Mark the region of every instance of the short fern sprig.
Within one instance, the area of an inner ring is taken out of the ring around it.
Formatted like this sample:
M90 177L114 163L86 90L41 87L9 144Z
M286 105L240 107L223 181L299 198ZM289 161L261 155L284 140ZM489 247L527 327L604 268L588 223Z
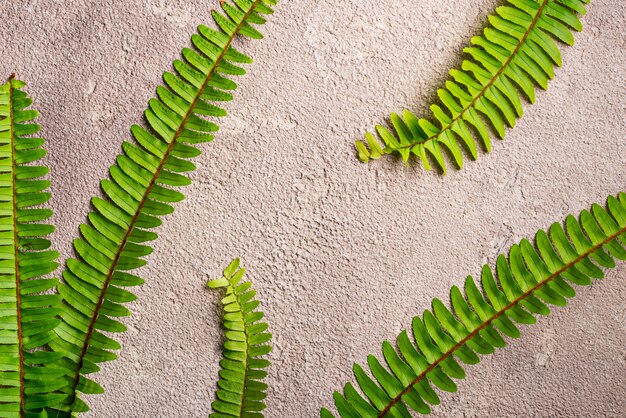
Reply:
M223 117L227 112L213 103L232 100L231 92L238 86L230 77L246 74L241 65L251 63L251 58L233 48L232 43L238 35L256 39L263 37L255 27L266 22L264 16L272 13L277 0L233 0L220 2L225 14L212 10L212 16L218 29L200 25L198 34L192 36L193 47L182 50L183 59L174 61L175 74L168 72L164 74L165 85L157 88L157 98L151 100L144 114L149 129L136 125L131 128L135 141L122 143L123 150L109 170L110 177L100 183L106 198L95 197L91 200L94 210L88 214L89 223L80 226L81 237L73 242L78 257L68 259L58 290L63 299L60 325L56 328L57 338L49 343L51 348L65 357L56 364L65 371L65 389L68 401L55 407L61 412L75 414L89 410L77 393L94 394L102 393L104 388L86 376L99 370L98 363L114 360L120 344L106 333L124 332L126 328L117 318L130 315L129 311L123 304L134 300L136 296L124 288L140 285L144 280L128 272L146 264L144 257L153 251L146 243L158 237L152 230L161 224L161 217L174 211L172 203L182 201L183 194L172 188L191 184L185 173L194 170L196 165L187 160L199 155L198 144L211 141L218 126L208 118Z
M61 356L43 349L47 343L55 338L54 329L60 322L56 317L59 312L60 295L40 293L56 287L58 279L42 278L57 269L58 252L49 250L51 243L46 237L54 231L54 227L44 222L52 216L52 210L40 207L50 199L49 181L42 178L49 172L46 167L33 165L45 155L44 139L32 136L40 131L40 126L32 122L38 115L37 111L29 108L33 102L22 89L26 84L12 76L6 84L0 86L0 417L39 417L43 408L54 406L66 397L59 389L63 387L63 371L49 366Z
M268 324L262 321L264 313L256 310L260 303L254 299L256 291L251 289L252 282L241 282L245 273L245 269L239 269L240 259L236 259L223 271L223 277L209 282L208 288L224 288L227 294L222 300L225 313L223 325L226 330L223 352L224 357L220 362L221 368L216 395L217 399L211 404L215 413L209 415L214 418L239 417L262 417L261 412L266 406L263 402L266 396L267 385L261 381L267 376L267 372L263 370L269 366L269 361L261 357L271 352L271 347L268 343L271 339L271 334L267 332Z
M385 340L382 349L387 368L373 355L368 356L368 364L373 380L360 365L354 365L354 374L363 394L359 393L349 382L342 393L334 392L335 405L341 417L410 417L409 408L424 414L431 412L428 404L439 404L439 398L431 384L444 391L454 392L457 388L452 378L465 379L465 371L456 359L466 364L477 364L480 360L479 355L490 354L507 344L502 335L517 339L521 334L515 323L532 324L536 321L534 314L550 315L549 305L563 306L576 294L570 283L589 286L592 278L601 279L604 274L602 268L614 268L614 258L626 261L626 193L620 193L618 197L609 196L606 209L596 204L589 210L582 211L578 219L571 215L566 218L564 227L559 223L552 224L548 233L541 230L535 236L535 246L525 239L510 248L508 259L501 254L496 261L496 276L487 264L482 269L482 293L471 276L465 282L465 297L456 285L451 290L452 311L436 298L432 304L432 309L413 319L412 327L414 343L404 330L398 337L397 348ZM329 410L323 409L320 415L325 418L334 416Z
M554 65L562 66L561 54L555 39L572 46L574 42L572 30L582 31L582 25L576 14L586 14L585 5L591 0L508 0L509 5L497 7L495 15L489 16L490 26L485 29L483 35L471 39L472 46L463 49L471 57L462 62L461 69L450 70L451 79L437 93L443 107L434 104L430 107L435 120L419 119L406 109L401 116L392 113L390 118L395 134L383 126L377 126L376 130L384 146L371 133L367 133L365 142L355 141L359 159L363 162L380 158L384 155L399 154L407 163L412 153L419 157L427 170L431 169L429 159L430 155L445 174L446 166L441 144L448 150L452 159L460 169L463 165L463 157L459 144L464 144L473 159L477 159L478 153L475 137L480 137L487 152L491 151L491 135L487 120L499 139L505 139L505 124L512 128L523 113L520 89L531 103L535 103L535 85L547 90L548 80L554 77Z

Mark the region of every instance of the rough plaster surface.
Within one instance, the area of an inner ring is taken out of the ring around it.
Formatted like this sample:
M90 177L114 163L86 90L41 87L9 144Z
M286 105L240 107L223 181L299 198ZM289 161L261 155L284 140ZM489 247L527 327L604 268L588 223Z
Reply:
M563 50L564 66L512 132L487 155L444 177L388 159L365 166L355 160L352 142L393 111L410 108L422 116L471 36L478 33L499 0L384 0L284 0L265 29L266 40L240 46L257 59L228 108L230 112L216 141L206 146L186 198L164 224L149 264L141 273L147 279L135 302L119 360L105 365L96 379L106 387L106 395L89 398L93 417L206 417L217 374L221 335L217 310L219 295L205 290L206 274L217 275L233 257L241 257L257 287L275 334L267 417L316 417L319 407L331 404L331 393L351 377L351 364L378 350L383 339L392 339L435 297L446 298L448 290L519 239L626 188L626 146L624 142L625 10L620 1L594 0L574 47ZM49 153L58 250L66 257L93 194L128 133L129 124L138 121L161 76L218 0L0 0L0 75L17 71L35 98ZM601 282L582 290L572 304L524 331L524 337L468 370L469 378L433 412L435 417L621 416L626 408L626 265L622 264Z

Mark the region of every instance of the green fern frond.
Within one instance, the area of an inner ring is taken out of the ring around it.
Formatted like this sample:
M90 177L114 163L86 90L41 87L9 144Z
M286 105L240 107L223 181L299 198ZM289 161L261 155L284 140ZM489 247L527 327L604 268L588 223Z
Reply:
M52 211L40 207L50 199L49 181L40 178L48 173L48 168L31 164L41 159L46 153L43 147L44 139L32 136L40 130L40 126L32 122L39 113L29 108L33 102L22 89L26 85L12 76L6 84L0 86L0 417L35 417L44 416L42 410L63 401L66 395L57 391L65 384L59 380L64 372L49 366L59 358L58 354L40 349L55 338L54 329L60 322L56 317L59 312L60 296L40 293L55 287L57 279L41 278L57 269L58 252L49 250L51 243L46 237L54 231L54 227L43 222L52 216Z
M437 405L440 401L432 385L444 391L453 392L458 388L452 379L465 379L465 372L460 363L475 364L480 361L479 355L489 354L506 345L504 337L518 338L521 334L516 324L533 324L536 320L535 315L550 315L549 305L563 306L576 294L570 283L577 285L590 285L592 280L603 278L603 268L614 268L614 259L626 260L626 193L620 193L618 197L609 196L606 209L595 203L592 208L581 212L578 219L571 215L566 218L564 227L559 223L553 224L547 233L540 229L535 238L535 245L525 239L510 248L508 259L503 255L498 256L495 274L488 265L483 266L481 278L483 293L470 275L465 282L465 296L456 285L451 290L451 310L436 298L432 304L432 311L427 310L421 317L415 317L412 324L413 342L405 330L398 336L397 347L386 341L381 346L386 367L374 356L367 357L371 376L359 365L354 365L354 373L362 394L349 383L345 387L343 393L334 392L335 405L341 417L410 417L409 409L425 414L430 412L430 404ZM323 408L321 417L333 417L332 413Z
M261 321L265 315L257 309L259 302L254 299L257 291L251 290L252 282L241 282L245 273L245 269L239 269L240 259L236 259L223 271L223 277L209 282L208 288L226 288L226 295L222 300L225 313L223 325L226 330L223 352L223 358L220 362L221 367L215 401L211 404L214 411L209 417L216 418L239 417L259 418L263 416L261 412L267 406L263 402L266 396L267 385L261 381L266 377L267 372L263 370L269 366L269 361L261 357L271 352L271 347L268 343L271 339L271 334L267 332L268 324Z
M437 91L442 107L435 104L430 107L435 120L419 119L406 109L401 116L393 113L390 118L395 134L383 126L375 127L381 142L372 133L367 133L365 142L355 141L359 158L363 163L391 154L399 154L407 164L412 153L419 157L427 170L431 169L429 157L445 172L446 166L442 145L448 151L452 159L460 169L463 165L463 157L459 144L464 144L473 159L478 157L476 139L480 138L487 152L491 151L491 139L490 124L498 138L505 139L505 124L512 128L523 113L522 101L520 97L523 93L530 102L535 103L535 86L547 89L549 79L554 78L554 65L562 66L561 55L556 40L572 46L574 42L572 31L582 31L582 25L576 14L586 14L585 5L591 0L508 0L508 5L497 7L495 15L489 16L490 26L485 29L483 35L471 39L471 46L463 49L470 57L462 63L461 68L449 71L452 79L447 81L444 88Z
M62 411L74 413L88 411L88 407L76 394L101 394L104 388L86 376L99 370L98 363L114 360L120 344L105 333L123 332L126 328L117 318L129 315L129 311L123 304L134 300L135 296L125 288L142 284L144 280L128 272L146 264L144 257L153 251L147 243L158 237L153 230L161 224L161 217L173 212L172 203L180 201L185 197L173 188L190 184L189 178L184 174L195 169L195 165L188 160L201 154L196 145L212 140L218 126L206 117L223 117L227 112L213 103L232 99L230 92L237 87L231 76L243 75L246 71L239 65L253 62L251 58L233 48L232 43L237 35L258 39L263 37L254 26L264 24L266 15L271 13L276 0L234 0L233 4L222 1L223 14L214 10L212 14L218 30L201 25L198 33L192 36L193 47L182 50L183 59L174 61L175 74L168 72L164 74L165 85L157 88L157 98L151 100L145 114L148 130L136 125L130 128L136 142L123 142L123 152L109 169L110 177L100 183L106 198L94 197L91 202L95 210L88 214L89 222L80 226L81 238L73 241L78 258L68 259L59 292L63 299L61 323L56 330L59 338L49 343L53 350L66 356L57 364L66 370L67 402L57 408Z

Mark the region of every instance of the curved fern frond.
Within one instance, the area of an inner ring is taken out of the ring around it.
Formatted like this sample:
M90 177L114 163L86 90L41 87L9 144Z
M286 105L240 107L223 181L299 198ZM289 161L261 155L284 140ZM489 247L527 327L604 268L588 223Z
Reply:
M459 144L464 144L473 159L478 157L476 138L480 138L487 152L491 151L491 138L490 125L498 138L503 139L505 135L505 124L512 128L523 113L521 93L533 104L535 100L535 89L537 85L545 90L548 86L548 80L554 77L554 65L562 66L561 55L556 40L571 45L575 42L571 30L582 31L582 25L576 14L586 14L585 5L591 0L508 0L508 5L497 7L495 15L489 16L490 26L485 29L483 35L471 39L471 46L463 49L470 57L463 62L460 69L450 70L451 79L437 93L442 106L434 104L430 107L435 120L419 119L406 109L401 116L393 113L390 118L394 133L382 126L375 127L381 142L372 133L367 133L365 142L355 141L359 158L363 163L390 154L399 154L407 164L411 154L418 156L427 170L431 170L430 156L445 173L446 169L443 148L447 149L451 158L460 169L463 165L463 157Z
M66 355L58 364L65 369L68 401L58 409L74 413L87 411L88 407L76 393L96 394L103 392L103 387L85 376L99 370L98 363L114 360L120 344L105 333L122 332L127 328L115 318L131 314L123 304L136 297L124 288L141 284L144 280L128 272L146 264L144 257L153 251L147 243L158 237L153 230L161 224L160 217L174 212L171 204L185 197L173 187L189 185L191 180L184 174L196 169L189 159L201 154L196 144L211 141L218 126L206 117L223 117L227 112L213 103L232 99L231 91L238 85L230 77L242 75L246 72L240 65L252 62L251 58L233 48L232 43L237 35L258 39L263 35L253 26L265 23L264 15L271 14L275 0L234 0L233 4L222 1L223 14L214 10L212 15L218 29L199 25L199 33L192 36L193 47L182 50L183 59L174 61L175 74L168 72L164 74L165 85L157 88L157 98L151 100L145 114L148 130L136 125L130 128L136 142L123 142L123 150L109 170L110 177L100 183L106 198L94 197L91 202L95 209L88 214L89 223L80 226L81 238L73 241L78 258L68 259L58 290L63 299L62 321L56 330L59 338L49 343L53 350Z
M49 181L41 178L48 173L48 168L31 164L41 159L46 153L43 147L44 139L31 136L40 130L40 126L32 122L39 113L29 108L33 102L22 89L26 85L12 76L6 84L0 86L0 417L33 417L44 416L43 408L52 406L62 401L66 395L57 391L64 385L59 379L64 373L49 366L59 358L58 354L40 349L55 337L54 329L59 323L58 319L60 296L40 293L55 287L57 279L41 278L57 269L58 252L49 250L51 243L45 237L54 231L54 226L42 222L51 217L53 211L40 207L50 199Z
M451 290L451 309L438 299L433 300L432 309L413 319L412 325L413 341L405 330L398 336L397 347L386 341L381 346L386 367L374 356L367 357L371 376L359 365L354 365L354 373L362 394L349 383L345 387L343 393L334 392L335 403L341 417L410 417L409 409L425 414L430 412L430 404L437 405L440 401L432 385L446 392L454 392L457 388L453 379L465 379L465 372L460 363L475 364L480 361L479 355L489 354L506 345L504 336L518 338L521 334L516 324L533 324L536 320L535 315L550 315L549 305L563 306L576 294L571 285L590 285L592 280L603 278L603 268L614 268L614 259L626 260L626 193L620 193L618 197L609 196L606 209L596 204L580 213L578 219L571 215L566 218L564 227L559 223L552 224L548 232L541 230L535 236L535 245L525 239L510 248L508 258L501 254L497 259L495 274L488 265L483 266L481 278L483 293L472 277L468 277L464 286L465 294L455 285ZM333 417L332 413L323 408L321 417Z
M269 361L261 357L271 352L271 347L268 343L271 339L271 334L267 332L268 324L261 321L265 315L256 309L260 303L254 299L256 291L251 289L252 282L241 282L245 273L245 269L239 269L239 259L235 259L223 272L223 277L209 282L208 288L226 288L226 295L222 300L225 313L223 325L226 330L223 351L223 358L220 362L221 367L216 395L216 399L212 404L213 413L209 417L216 418L238 417L260 418L266 406L264 402L267 386L262 380L267 376L267 372L263 370L269 366Z

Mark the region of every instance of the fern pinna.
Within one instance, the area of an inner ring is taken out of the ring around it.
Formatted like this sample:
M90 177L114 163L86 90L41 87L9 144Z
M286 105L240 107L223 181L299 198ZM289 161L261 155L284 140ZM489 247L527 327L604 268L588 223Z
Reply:
M239 65L250 63L252 59L231 47L236 35L259 39L263 35L253 26L265 23L264 15L271 14L275 0L234 0L234 4L221 2L225 14L213 10L212 15L218 30L201 25L198 33L191 38L194 48L186 48L181 52L184 59L173 62L177 74L166 72L164 76L165 85L157 88L157 98L151 100L145 114L148 130L136 125L130 128L136 142L123 142L123 150L109 170L110 178L100 182L105 198L95 197L91 200L94 210L88 215L89 223L80 226L81 237L73 242L78 257L68 259L58 290L63 299L60 325L56 328L57 338L49 343L51 348L64 356L56 365L65 369L65 401L55 407L60 411L74 413L88 411L88 406L79 398L78 393L95 394L103 392L102 386L85 376L99 370L98 363L115 359L119 343L104 333L118 333L127 328L115 318L130 315L124 304L136 298L125 288L141 284L144 280L128 272L146 264L144 257L153 251L147 243L158 237L153 230L161 224L160 217L173 212L172 203L182 200L184 196L172 187L189 185L190 181L184 173L195 169L195 165L187 160L201 154L195 145L212 140L219 126L205 118L224 116L226 112L213 103L232 99L230 92L237 86L229 77L243 75L246 71Z
M222 277L208 283L209 288L225 288L226 296L221 300L225 311L223 325L226 330L223 352L223 358L220 362L221 367L215 401L211 404L214 411L209 417L218 418L239 417L260 418L266 406L263 402L266 396L267 385L261 381L267 376L267 372L263 370L269 366L269 360L259 358L271 352L271 347L268 343L271 339L271 334L267 332L268 324L261 321L265 315L257 309L260 303L254 299L256 291L251 289L252 282L241 282L246 271L239 268L240 260L236 258L224 271Z
M508 258L501 254L496 261L496 275L488 265L483 266L481 278L482 293L472 277L468 277L464 286L465 294L455 285L451 291L451 309L438 299L433 300L432 309L413 319L412 328L413 342L405 330L398 336L397 347L386 341L381 345L386 368L375 356L370 355L367 360L371 376L359 365L354 365L354 373L362 394L349 383L345 387L343 393L334 392L335 405L341 417L410 417L409 409L425 414L430 412L429 404L438 404L440 400L432 385L444 391L456 392L456 385L452 379L465 379L465 371L458 361L467 364L479 363L479 355L490 354L506 344L504 337L518 338L521 334L516 324L533 324L536 320L535 315L547 315L551 312L548 305L563 306L576 294L570 284L589 285L592 281L603 277L603 268L615 267L614 259L626 260L626 193L620 193L618 197L609 196L606 209L597 204L581 212L578 219L571 215L566 218L564 227L559 223L552 224L547 233L540 229L535 238L535 245L525 239L510 248ZM334 416L329 410L323 409L320 415L325 418Z
M22 89L25 84L12 76L6 84L0 86L0 417L35 417L44 416L43 408L51 406L63 400L64 395L57 391L64 383L58 379L63 376L63 371L49 366L59 358L59 354L40 349L56 337L53 331L60 321L55 317L59 312L59 295L41 293L57 285L57 279L42 278L56 269L58 252L49 250L51 243L45 237L54 231L54 227L43 222L52 216L52 210L41 208L50 198L48 191L49 181L41 179L48 171L46 167L32 165L45 155L43 139L31 136L40 130L40 126L32 122L39 113L28 108L33 102Z
M392 113L390 119L395 134L383 126L377 126L376 130L383 144L370 133L366 133L366 142L356 141L359 159L363 162L380 158L384 155L399 154L407 164L412 153L420 159L427 170L431 169L429 157L445 172L446 166L442 145L448 150L452 160L461 169L463 164L463 156L459 144L463 143L474 160L478 157L476 137L481 139L487 152L491 151L491 134L486 122L490 124L498 138L503 139L505 135L505 124L512 127L523 113L521 91L532 104L535 100L535 85L547 90L549 79L554 77L554 65L561 66L562 62L557 40L573 46L574 40L571 30L581 31L582 25L576 14L586 14L585 5L591 0L508 0L508 5L498 7L495 15L489 16L490 26L485 29L483 35L471 38L471 46L463 49L471 57L462 62L461 69L450 70L451 77L437 93L442 105L433 104L431 108L435 121L420 119L406 109L401 116Z

